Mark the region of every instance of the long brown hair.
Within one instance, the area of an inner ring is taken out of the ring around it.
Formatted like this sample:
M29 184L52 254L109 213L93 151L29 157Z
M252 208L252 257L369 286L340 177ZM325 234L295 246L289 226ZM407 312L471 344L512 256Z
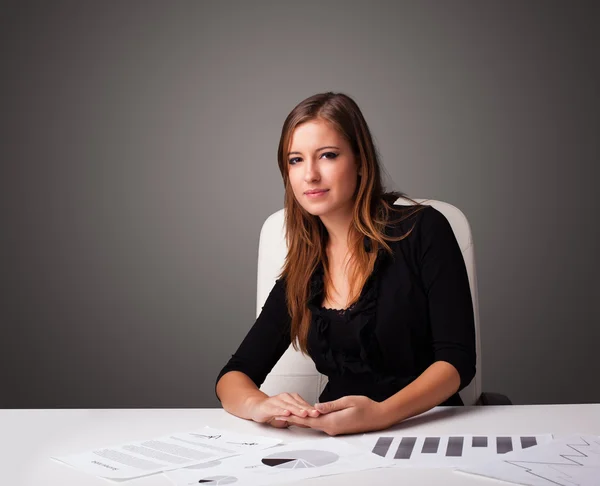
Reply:
M286 281L286 299L291 318L291 337L294 348L307 354L307 338L311 320L311 312L307 306L311 278L320 263L324 267L324 289L332 288L326 251L328 234L320 218L307 212L296 200L289 180L287 155L294 130L301 124L318 119L326 120L348 141L355 157L360 175L354 197L353 216L349 237L351 274L350 272L350 304L356 302L366 281L373 270L378 250L382 248L389 253L394 253L386 241L398 241L408 236L413 228L399 237L392 237L385 234L384 228L388 224L393 203L399 197L403 197L415 203L395 223L406 219L424 207L400 192L384 192L379 157L368 126L358 106L353 99L342 93L327 92L311 96L298 104L286 118L282 129L277 156L285 188L284 213L288 251L280 277ZM365 249L365 237L371 240L371 252Z

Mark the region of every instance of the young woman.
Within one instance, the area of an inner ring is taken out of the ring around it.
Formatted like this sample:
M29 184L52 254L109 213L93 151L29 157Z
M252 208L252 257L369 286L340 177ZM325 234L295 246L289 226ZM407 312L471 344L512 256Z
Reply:
M278 427L295 426L318 428L330 435L381 430L438 405L463 405L457 392L469 384L475 373L476 353L473 309L466 267L451 226L441 213L429 205L393 205L401 193L383 191L379 159L367 124L356 102L346 95L330 92L311 96L296 106L284 121L278 152L278 162L285 188L285 217L288 252L283 269L253 326L217 379L216 392L225 410L237 416ZM270 398L258 388L290 343L312 358L318 370L330 378L317 404L310 404L292 390Z

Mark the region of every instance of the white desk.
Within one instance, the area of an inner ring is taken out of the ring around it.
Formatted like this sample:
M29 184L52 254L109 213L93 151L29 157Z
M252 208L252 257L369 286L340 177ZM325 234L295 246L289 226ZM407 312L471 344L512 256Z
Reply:
M51 456L61 456L138 439L147 439L178 431L189 431L206 425L279 438L285 441L294 438L327 437L320 432L308 429L292 428L280 430L236 418L219 409L128 409L124 410L0 410L0 476L2 484L13 486L107 486L107 480L88 475L50 459ZM417 435L432 434L496 434L577 433L600 435L600 403L575 405L503 406L489 407L454 407L438 408L395 427ZM347 475L323 477L304 481L303 484L340 485L354 484L409 485L483 485L506 484L486 478L456 473L449 469L420 469L388 468L352 473L351 484ZM140 486L171 486L171 482L161 474L129 481L125 484ZM339 437L351 443L360 439L360 435Z

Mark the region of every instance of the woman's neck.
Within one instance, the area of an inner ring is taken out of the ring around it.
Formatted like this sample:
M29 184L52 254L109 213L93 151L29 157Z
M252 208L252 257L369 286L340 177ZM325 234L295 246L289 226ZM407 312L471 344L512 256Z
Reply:
M336 251L336 252L340 251L344 252L348 250L349 244L348 238L352 221L352 213L342 217L338 216L334 217L330 216L324 216L320 218L327 231L328 235L328 247Z

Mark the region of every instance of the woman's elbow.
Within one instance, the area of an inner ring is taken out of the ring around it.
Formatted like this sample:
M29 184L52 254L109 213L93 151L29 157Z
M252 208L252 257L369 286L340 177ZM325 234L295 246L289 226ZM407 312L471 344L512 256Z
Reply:
M476 374L476 364L475 360L471 361L473 362L469 361L461 365L459 370L457 369L459 375L460 381L458 391L460 391L467 387L472 381Z

